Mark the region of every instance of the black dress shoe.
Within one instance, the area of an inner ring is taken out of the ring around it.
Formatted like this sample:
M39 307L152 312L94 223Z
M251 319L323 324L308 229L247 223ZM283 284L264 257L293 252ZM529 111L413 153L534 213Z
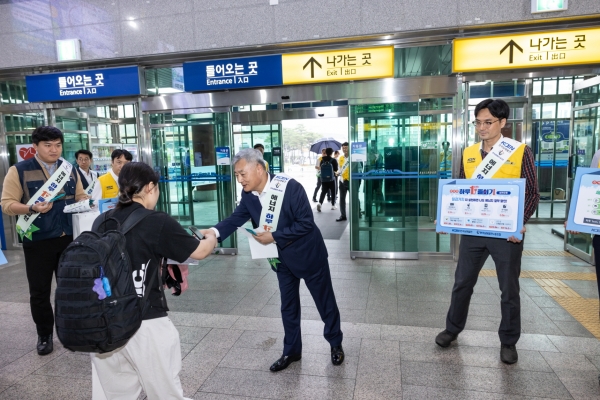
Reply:
M40 336L38 336L37 349L38 355L42 355L41 356L49 354L53 351L53 336L51 333L50 335Z
M508 345L502 344L501 347L501 361L507 364L513 364L517 362L518 360L518 354L515 346L513 345Z
M455 340L456 340L458 335L453 334L450 332L446 330L444 330L437 335L435 341L438 345L445 348L446 347L450 346L451 343Z
M301 358L301 354L296 355L284 356L283 356L274 363L271 365L270 370L273 372L277 372L281 370L286 369L292 362L299 361Z
M313 202L317 202L319 201L315 198L313 198L312 200Z
M341 221L345 221L348 219L345 217L341 216L335 220L338 222Z
M341 344L338 346L332 346L331 349L331 356L332 364L335 365L340 365L343 363L345 355Z

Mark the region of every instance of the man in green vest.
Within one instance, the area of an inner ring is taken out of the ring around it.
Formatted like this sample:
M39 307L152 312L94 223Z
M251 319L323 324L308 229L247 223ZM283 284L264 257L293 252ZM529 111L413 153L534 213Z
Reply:
M521 269L523 242L513 236L505 239L477 236L462 236L459 251L459 257L449 311L446 320L446 329L436 336L435 342L442 347L448 347L465 327L471 298L480 270L490 254L495 263L501 293L501 310L502 318L498 332L501 344L500 358L503 363L512 364L518 361L518 354L515 346L520 337L521 329L519 276ZM505 101L496 99L487 99L476 105L474 125L481 141L465 149L462 156L460 179L526 178L524 217L524 225L535 211L540 199L534 163L534 156L530 147L508 137L503 136L501 131L506 125L511 110ZM524 226L521 233L526 232Z

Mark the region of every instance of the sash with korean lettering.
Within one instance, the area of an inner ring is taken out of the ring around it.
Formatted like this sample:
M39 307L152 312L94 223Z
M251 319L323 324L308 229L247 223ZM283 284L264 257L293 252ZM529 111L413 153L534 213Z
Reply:
M56 195L69 180L72 169L72 165L61 157L60 159L62 163L52 175L45 183L30 199L27 203L28 206L38 203L50 200L56 196ZM17 221L16 228L17 232L21 238L26 237L30 240L32 240L32 233L39 230L32 222L40 215L34 212L26 215L20 215Z
M524 146L526 145L510 138L502 137L493 147L486 157L477 167L473 173L471 179L487 179L491 178L499 171L502 166L520 146ZM483 142L481 142L480 147L483 146Z
M264 203L262 205L262 209L260 218L259 227L263 228L265 232L272 232L276 231L287 184L292 178L285 174L278 174L273 177L270 183ZM277 270L277 264L281 262L276 258L268 259L268 260L274 270Z

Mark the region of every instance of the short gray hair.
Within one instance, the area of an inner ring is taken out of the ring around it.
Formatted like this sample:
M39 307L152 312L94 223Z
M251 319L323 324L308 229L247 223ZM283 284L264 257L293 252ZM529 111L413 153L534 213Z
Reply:
M252 148L247 148L238 152L234 157L232 161L232 166L236 167L235 166L239 161L244 160L248 163L252 163L261 165L266 171L266 164L260 151Z

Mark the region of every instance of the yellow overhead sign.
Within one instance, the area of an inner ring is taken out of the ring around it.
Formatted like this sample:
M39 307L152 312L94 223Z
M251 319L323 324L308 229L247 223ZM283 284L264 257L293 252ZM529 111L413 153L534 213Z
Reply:
M385 47L354 49L282 55L283 84L292 84L341 81L386 78L394 76L394 47Z
M453 72L472 72L492 70L549 67L584 64L596 64L600 62L600 27L591 29L579 29L506 35L476 38L455 39L453 45Z

